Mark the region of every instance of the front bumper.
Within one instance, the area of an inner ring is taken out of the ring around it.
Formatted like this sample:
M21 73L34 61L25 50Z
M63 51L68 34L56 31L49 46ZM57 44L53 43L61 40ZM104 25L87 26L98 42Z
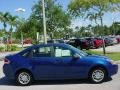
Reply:
M117 64L113 64L109 69L109 76L111 76L117 74L118 70L118 65Z

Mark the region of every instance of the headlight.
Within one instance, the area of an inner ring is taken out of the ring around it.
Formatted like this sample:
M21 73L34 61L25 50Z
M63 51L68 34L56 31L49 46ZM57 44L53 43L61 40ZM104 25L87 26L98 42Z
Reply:
M118 63L113 60L109 60L110 63L112 64L116 64Z

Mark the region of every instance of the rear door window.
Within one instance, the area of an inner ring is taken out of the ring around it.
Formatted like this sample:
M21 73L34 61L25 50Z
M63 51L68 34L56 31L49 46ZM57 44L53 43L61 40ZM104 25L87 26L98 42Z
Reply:
M33 51L33 57L51 57L52 52L51 51L51 47L38 47L40 48L33 49L32 53Z

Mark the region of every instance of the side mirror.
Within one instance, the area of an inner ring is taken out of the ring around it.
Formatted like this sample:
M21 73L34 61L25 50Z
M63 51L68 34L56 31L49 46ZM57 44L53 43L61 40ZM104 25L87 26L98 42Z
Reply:
M87 53L89 55L93 55L91 53Z
M73 58L76 59L80 59L80 55L76 53L76 54L73 55Z

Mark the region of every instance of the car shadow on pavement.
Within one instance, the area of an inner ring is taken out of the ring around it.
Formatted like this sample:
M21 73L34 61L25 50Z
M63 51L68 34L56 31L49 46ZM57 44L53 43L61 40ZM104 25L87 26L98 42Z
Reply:
M36 81L31 85L58 85L71 84L93 84L87 79L72 79L70 80L44 80L40 81ZM112 78L110 78L106 80L102 83L108 82L112 80Z
M0 87L1 85L10 86L15 86L15 81L14 80L10 80L5 77L1 77L3 78L0 78Z
M75 79L73 80L45 80L35 81L31 84L34 85L59 85L72 84L92 84L86 79L76 79L78 80ZM0 87L1 85L6 86L16 86L16 84L14 80L10 80L5 77L1 77L3 78L0 78ZM110 78L104 82L103 83L107 82L112 80L112 78Z

